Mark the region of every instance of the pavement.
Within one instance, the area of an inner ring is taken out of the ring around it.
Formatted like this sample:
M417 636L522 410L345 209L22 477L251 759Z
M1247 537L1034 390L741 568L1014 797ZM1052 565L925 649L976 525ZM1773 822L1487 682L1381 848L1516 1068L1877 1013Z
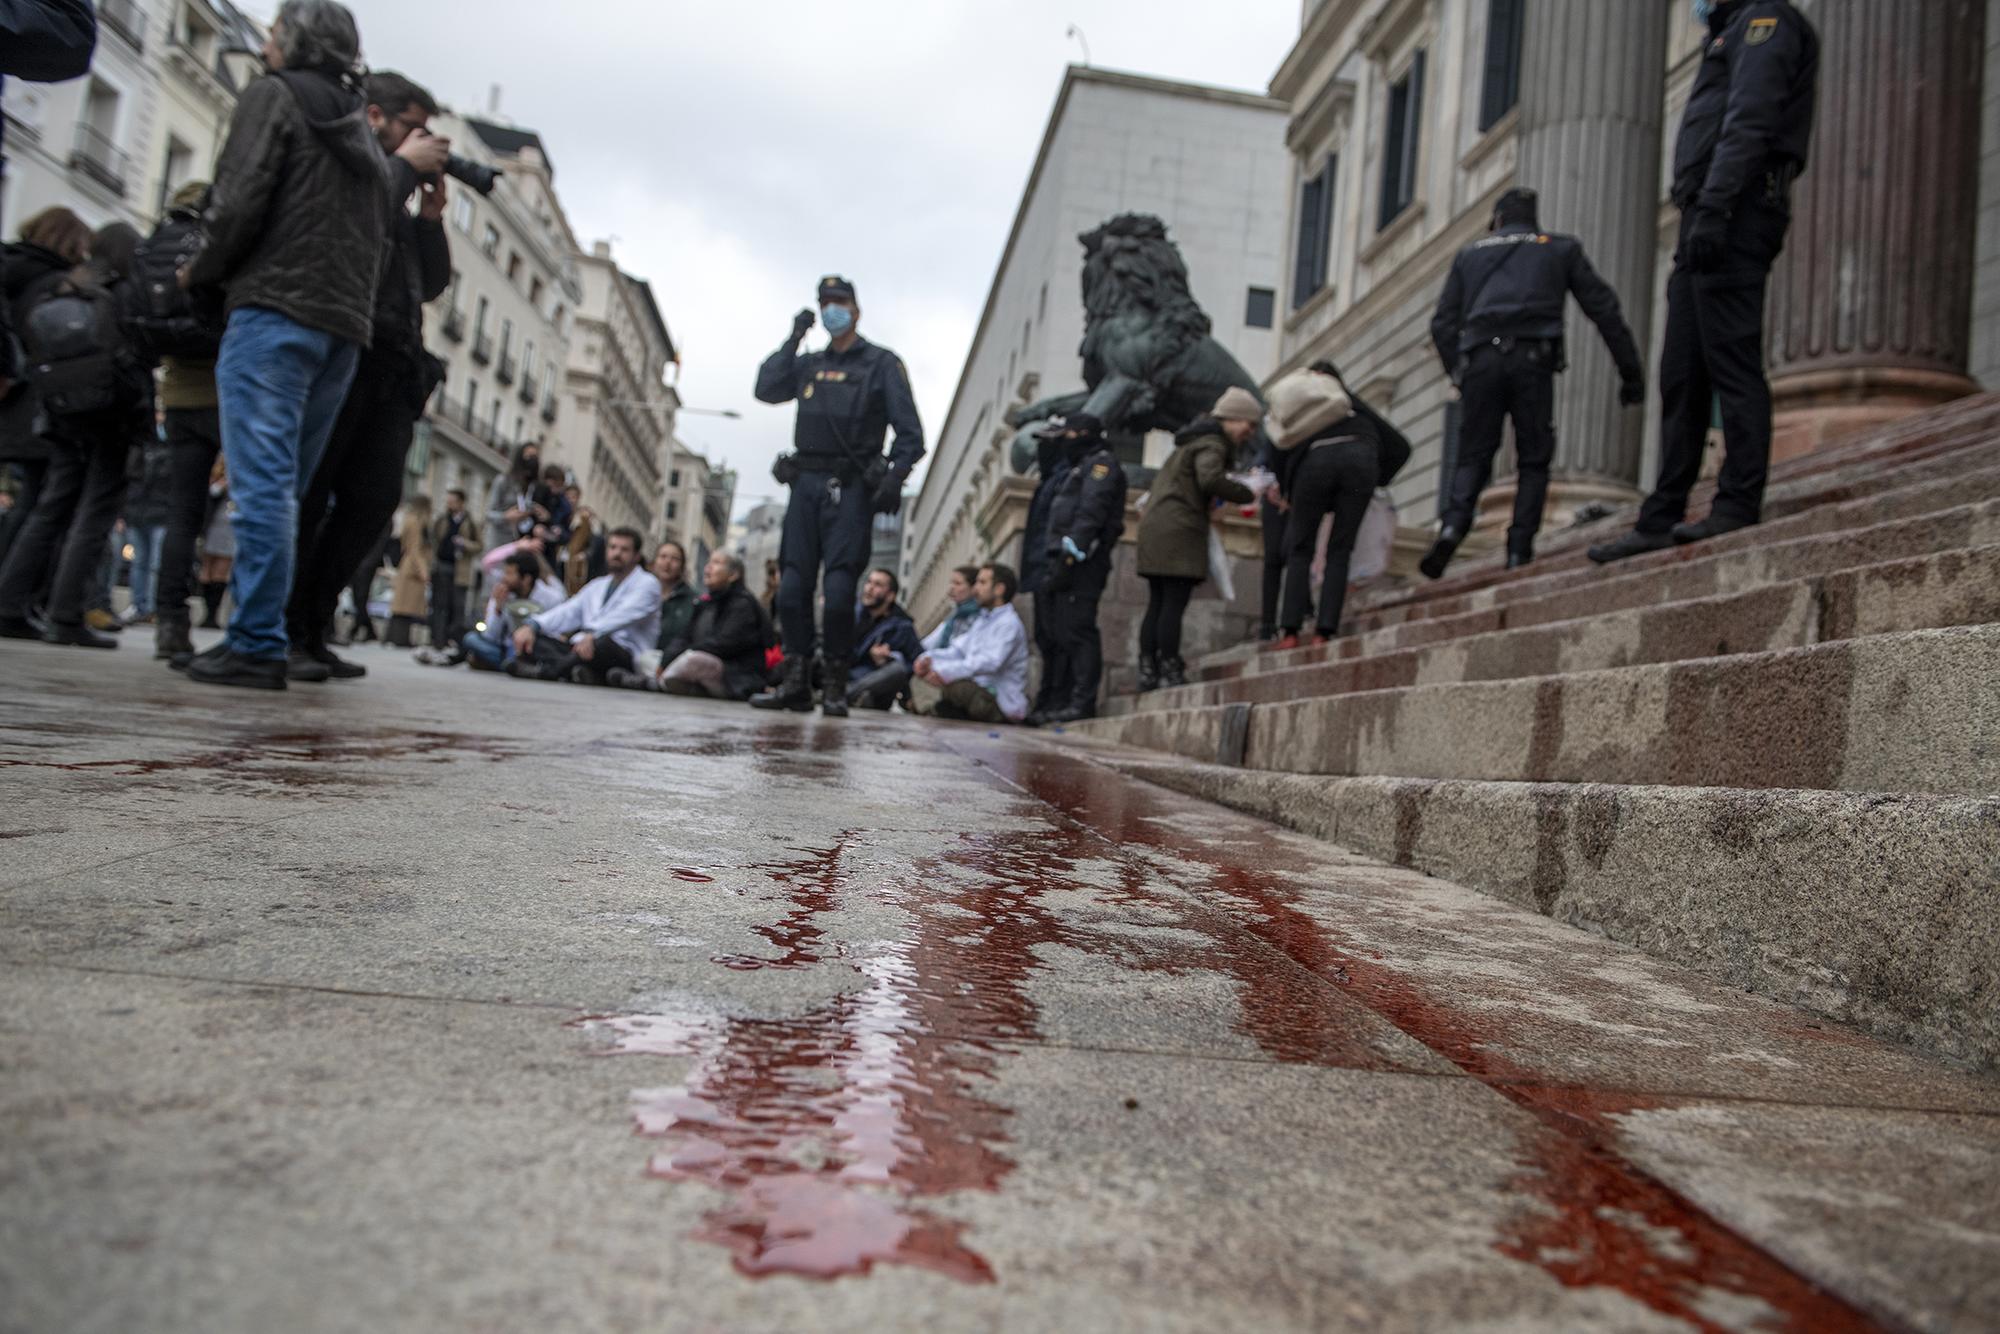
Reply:
M369 679L268 695L189 686L132 643L112 655L0 642L0 1328L7 1331L1118 1330L1989 1330L2000 1328L2000 1083L1786 1009L1511 905L1118 774L1053 738L899 717L819 718L425 668L387 650L358 650Z

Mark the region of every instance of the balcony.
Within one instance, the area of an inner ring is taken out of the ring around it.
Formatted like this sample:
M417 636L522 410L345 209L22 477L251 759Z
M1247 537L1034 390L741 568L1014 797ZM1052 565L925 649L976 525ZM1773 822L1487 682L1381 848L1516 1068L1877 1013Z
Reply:
M551 387L544 398L540 416L545 423L553 424L557 420L558 406L557 397L553 387Z
M475 332L471 353L472 359L479 364L488 365L492 362L494 348L492 336L481 330Z
M128 156L116 148L108 135L86 122L78 125L69 163L70 167L115 193L122 198L126 192L130 163Z
M500 355L498 366L495 375L497 382L504 385L514 383L517 377L517 358L512 354L503 350Z
M531 373L524 373L521 378L518 394L520 402L530 407L534 406L538 399L539 393L538 377Z
M466 318L463 310L451 309L446 312L441 321L441 332L446 339L455 343L463 343L466 331Z
M137 51L144 52L145 16L134 0L100 0L97 9L100 25L122 38Z

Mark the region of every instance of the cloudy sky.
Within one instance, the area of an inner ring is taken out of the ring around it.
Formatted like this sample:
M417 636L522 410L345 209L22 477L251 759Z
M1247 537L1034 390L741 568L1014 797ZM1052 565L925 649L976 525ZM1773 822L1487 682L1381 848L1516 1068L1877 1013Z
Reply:
M351 0L371 65L405 71L457 109L480 112L497 83L504 117L542 133L557 170L557 185L580 242L612 238L624 268L652 281L684 360L680 389L689 406L743 411L743 421L686 415L680 434L741 473L741 499L772 491L769 462L790 441L791 413L754 402L755 365L779 344L822 273L843 272L858 285L864 333L905 356L928 430L940 426L1066 64L1083 53L1065 29L1080 26L1098 66L1261 91L1289 49L1298 28L1299 0L1153 0L849 0L836 4L734 4L616 0ZM250 0L267 17L273 0Z

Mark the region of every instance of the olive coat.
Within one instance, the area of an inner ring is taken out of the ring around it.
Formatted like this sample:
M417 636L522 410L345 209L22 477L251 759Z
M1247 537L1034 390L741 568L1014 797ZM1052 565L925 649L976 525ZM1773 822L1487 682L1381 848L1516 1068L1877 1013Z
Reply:
M1212 501L1246 504L1256 499L1252 490L1227 476L1232 447L1216 421L1202 418L1176 436L1176 448L1155 477L1137 534L1137 571L1141 576L1206 580L1209 572L1208 534Z

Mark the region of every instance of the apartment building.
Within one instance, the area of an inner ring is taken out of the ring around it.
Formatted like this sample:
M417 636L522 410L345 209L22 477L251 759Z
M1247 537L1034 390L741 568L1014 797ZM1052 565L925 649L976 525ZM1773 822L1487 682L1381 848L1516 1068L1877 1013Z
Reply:
M553 444L544 456L568 466L582 487L587 502L604 521L656 537L663 511L679 393L666 381L666 369L679 358L650 284L619 269L608 242L597 242L589 255L579 257L580 303L564 369L565 411Z
M420 423L408 465L410 489L436 495L456 486L481 503L489 485L524 443L539 444L545 460L556 460L556 431L561 415L561 378L570 360L570 343L585 293L573 235L554 188L554 168L537 133L449 111L432 119L433 131L450 138L457 155L503 171L492 193L485 196L453 180L446 222L452 250L453 280L449 293L425 308L425 344L447 364L447 378Z
M727 548L737 478L733 470L717 466L677 437L671 440L662 522L659 529L661 536L681 542L688 552L690 581L700 584L701 569L713 552Z

